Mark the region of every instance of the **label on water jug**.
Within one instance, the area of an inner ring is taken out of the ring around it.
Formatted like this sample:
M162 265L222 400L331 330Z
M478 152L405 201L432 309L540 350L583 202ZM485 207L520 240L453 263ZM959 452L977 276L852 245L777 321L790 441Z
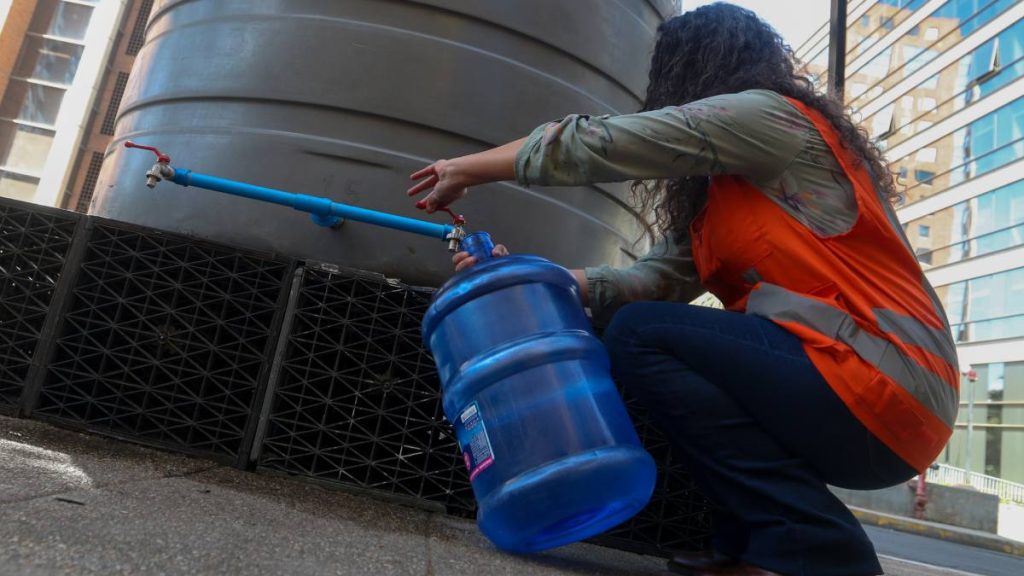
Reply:
M469 472L470 481L474 479L494 462L493 452L477 403L473 402L460 415L456 426L461 429L457 435L460 439L460 445L466 466Z

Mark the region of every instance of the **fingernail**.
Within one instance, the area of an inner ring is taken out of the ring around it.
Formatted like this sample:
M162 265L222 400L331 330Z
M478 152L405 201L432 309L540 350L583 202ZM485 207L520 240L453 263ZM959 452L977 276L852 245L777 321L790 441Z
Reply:
M419 201L415 204L416 208L421 209L427 208L426 207L426 202L421 200L422 201Z

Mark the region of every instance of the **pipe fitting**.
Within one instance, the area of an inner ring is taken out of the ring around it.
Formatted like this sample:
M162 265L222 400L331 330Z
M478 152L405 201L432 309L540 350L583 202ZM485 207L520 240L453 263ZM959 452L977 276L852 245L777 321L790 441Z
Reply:
M165 179L171 179L174 175L174 169L170 167L168 163L158 162L151 167L149 171L146 172L146 186L152 189L155 188L156 184Z
M456 224L446 238L449 242L448 249L449 252L454 253L458 252L460 249L462 241L467 235L463 225L459 224Z

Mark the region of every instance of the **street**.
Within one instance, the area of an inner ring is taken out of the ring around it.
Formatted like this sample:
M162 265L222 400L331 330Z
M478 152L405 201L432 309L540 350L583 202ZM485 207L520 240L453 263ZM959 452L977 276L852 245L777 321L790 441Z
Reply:
M876 551L883 560L887 557L960 571L964 573L991 576L1021 576L1024 572L1024 558L1015 557L986 550L871 526L865 526L865 530L876 547Z

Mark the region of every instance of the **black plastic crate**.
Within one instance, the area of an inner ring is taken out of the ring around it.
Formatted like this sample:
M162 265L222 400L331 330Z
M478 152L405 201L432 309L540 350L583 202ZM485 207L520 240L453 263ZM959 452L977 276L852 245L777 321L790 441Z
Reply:
M248 447L269 369L269 359L278 333L291 267L289 262L159 232L111 223L94 222L66 304L54 348L33 414L111 435L193 453L240 461Z
M658 474L656 487L648 505L629 521L594 539L595 543L642 553L666 555L674 551L685 550L705 550L710 548L711 524L711 504L694 485L680 458L675 455L667 437L652 421L646 409L626 391L622 391L628 410L645 448L655 460Z
M17 410L55 293L79 220L78 216L72 213L44 208L0 198L0 410L11 414Z
M376 491L404 499L431 502L456 515L473 516L475 501L453 431L444 417L440 397L440 383L432 357L423 349L420 333L421 320L430 302L430 292L392 283L377 275L345 271L333 272L315 267L305 269L299 292L294 296L294 314L285 322L292 324L284 349L258 462L261 467Z

